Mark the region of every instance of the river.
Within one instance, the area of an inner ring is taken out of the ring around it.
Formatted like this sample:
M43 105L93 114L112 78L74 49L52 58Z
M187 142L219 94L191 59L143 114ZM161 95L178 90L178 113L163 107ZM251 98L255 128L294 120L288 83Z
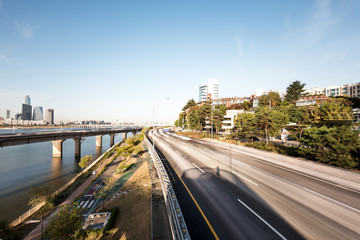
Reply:
M52 153L52 142L45 142L21 145L0 148L0 221L5 219L10 222L30 208L27 204L29 197L28 195L30 187L34 185L46 184L54 191L66 183L70 179L76 175L81 170L78 164L81 158L75 158L74 149L74 141L68 138L63 144L63 154L62 158L53 158ZM110 138L108 134L103 136L102 148L96 147L95 140L95 136L84 138L81 147L81 157L88 155L92 155L94 160L97 158L110 147ZM14 133L25 133L43 131L53 131L61 129L16 129ZM12 133L13 129L0 129L0 134ZM115 135L115 143L122 141L122 133ZM131 136L130 132L127 136Z

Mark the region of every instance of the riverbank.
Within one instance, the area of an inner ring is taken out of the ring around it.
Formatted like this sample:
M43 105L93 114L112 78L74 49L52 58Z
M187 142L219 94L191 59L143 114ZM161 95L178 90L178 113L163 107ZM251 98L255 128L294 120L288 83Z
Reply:
M145 156L143 148L137 144L132 144L133 142L137 142L138 138L135 139L131 138L126 141L127 142L120 145L122 146L115 146L110 150L105 153L101 162L95 165L102 164L95 170L98 175L91 175L81 186L76 189L72 191L71 195L50 214L44 222L45 228L48 223L48 219L53 216L60 206L67 204L71 204L75 201L81 201L81 197L86 193L89 186L93 186L95 179L100 179L101 182L106 178L112 176L122 182L122 185L117 184L116 186L122 186L142 164L146 159L141 156ZM40 238L41 228L39 224L25 239L29 240L36 239ZM129 158L123 156L123 151L121 150L127 149L128 145L132 146L132 151L136 154ZM20 227L15 231L20 232L23 230L23 234L20 236L19 234L19 239L23 239L25 235L29 232L29 227L25 226ZM127 166L130 164L132 167L127 171L123 172L118 170L124 169L122 166ZM87 170L91 172L95 169L91 168ZM94 205L98 204L102 201L96 201ZM149 159L146 160L151 161Z
M71 138L63 142L63 155L61 158L57 157L53 157L51 141L13 146L0 148L0 161L1 165L0 172L0 220L6 220L10 222L31 208L27 205L29 198L29 190L31 186L48 185L52 193L65 184L77 175L81 170L78 164L81 158L75 156L74 142ZM110 137L107 135L102 138L102 147L96 147L96 137L92 136L84 138L81 144L81 151L82 157L86 155L92 155L93 159L97 159L102 154L110 148ZM33 133L54 130L48 129L18 129L14 132ZM114 141L117 143L122 141L122 134L117 134ZM0 129L0 134L6 134L13 131L9 130Z

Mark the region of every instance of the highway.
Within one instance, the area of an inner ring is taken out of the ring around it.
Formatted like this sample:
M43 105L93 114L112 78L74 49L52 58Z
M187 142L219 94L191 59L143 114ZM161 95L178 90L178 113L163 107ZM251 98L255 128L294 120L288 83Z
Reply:
M179 201L190 235L194 239L337 239L360 239L360 193L356 190L341 186L324 180L246 155L237 150L235 146L211 143L166 133L161 130L155 133L155 144L165 158L164 162L173 177L174 189Z

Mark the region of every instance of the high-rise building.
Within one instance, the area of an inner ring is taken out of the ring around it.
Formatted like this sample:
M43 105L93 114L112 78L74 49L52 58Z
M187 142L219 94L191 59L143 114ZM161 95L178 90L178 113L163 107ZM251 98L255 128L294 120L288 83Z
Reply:
M207 84L203 85L200 85L199 88L199 102L206 101L207 99L208 88Z
M212 94L211 95L211 98L214 99L218 98L218 79L214 78L213 79L209 79L208 82L208 93Z
M29 105L31 105L31 101L29 95L25 95L24 100L24 104Z
M22 114L20 113L16 113L15 115L15 119L18 120L22 118Z
M22 119L25 120L32 120L32 107L31 105L23 104L22 105Z
M41 107L34 107L33 116L33 120L35 121L39 121L43 120L43 108Z
M48 109L47 108L46 113L45 119L48 124L53 125L54 123L54 109Z
M213 79L209 79L207 84L201 85L199 87L199 101L207 101L209 98L214 99L218 98L218 79L214 78Z
M6 118L9 119L10 119L10 109L7 109L6 112Z

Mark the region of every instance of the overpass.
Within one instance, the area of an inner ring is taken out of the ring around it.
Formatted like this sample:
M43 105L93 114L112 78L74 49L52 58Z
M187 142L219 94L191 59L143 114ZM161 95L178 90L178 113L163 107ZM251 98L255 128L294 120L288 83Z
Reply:
M53 157L62 157L62 143L67 139L73 139L75 143L75 156L81 156L81 140L85 137L96 136L96 146L101 148L102 144L102 135L110 135L110 145L113 146L114 142L115 134L122 133L123 135L123 140L127 139L127 135L130 131L134 135L143 129L139 128L115 129L109 128L110 129L82 130L60 131L41 132L33 133L20 133L16 134L0 135L0 147L12 146L16 145L29 144L33 143L51 141L53 144Z

